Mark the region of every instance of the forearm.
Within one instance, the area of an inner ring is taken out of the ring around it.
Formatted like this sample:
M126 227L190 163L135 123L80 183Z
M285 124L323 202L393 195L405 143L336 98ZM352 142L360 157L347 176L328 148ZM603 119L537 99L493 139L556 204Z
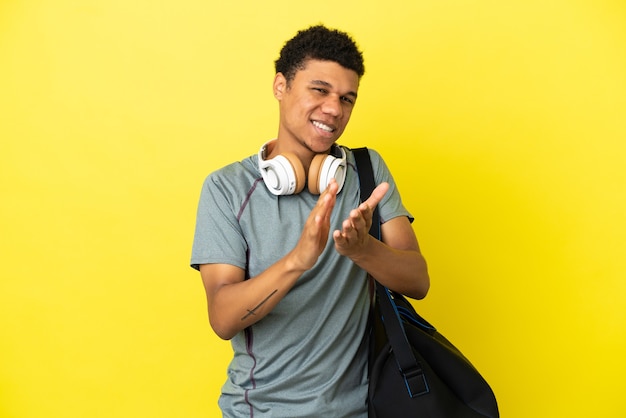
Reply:
M231 339L239 332L264 318L292 288L304 270L295 268L288 255L259 275L249 279L228 283L224 283L213 288L210 293L207 288L209 319L212 327L219 337L225 339Z
M416 299L420 299L426 296L430 285L429 277L425 260L421 254L418 243L409 220L406 216L391 217L387 222L381 224L381 240L374 238L369 232L373 219L373 210L379 203L389 188L389 183L383 182L374 189L369 198L355 209L351 211L348 217L342 222L341 229L334 230L333 237L335 244L335 249L341 254L348 257L360 267L368 272L382 284L390 289Z
M396 249L374 238L370 238L362 251L350 257L354 262L369 273L379 282L390 289L415 299L421 299L425 297L430 287L430 281L426 261L418 249L402 250Z

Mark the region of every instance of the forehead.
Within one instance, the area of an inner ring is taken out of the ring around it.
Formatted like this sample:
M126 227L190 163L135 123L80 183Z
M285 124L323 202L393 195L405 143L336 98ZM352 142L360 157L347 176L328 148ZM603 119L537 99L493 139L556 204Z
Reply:
M300 83L318 83L322 82L338 90L345 91L351 91L356 92L359 85L359 76L355 71L348 69L333 61L328 61L311 59L306 61L303 67L296 72L294 80Z

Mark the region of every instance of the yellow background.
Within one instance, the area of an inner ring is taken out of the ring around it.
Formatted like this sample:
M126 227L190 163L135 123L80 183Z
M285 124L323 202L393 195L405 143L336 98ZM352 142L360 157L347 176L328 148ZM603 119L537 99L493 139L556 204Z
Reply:
M503 418L626 417L624 390L626 339L626 169L626 5L622 0L416 1L356 1L280 2L4 0L0 2L0 411L2 418L216 417L219 413L216 405L231 347L210 332L200 277L188 265L199 189L208 172L253 153L277 132L277 106L271 94L273 63L283 42L305 26L321 22L353 33L365 53L366 70L353 118L341 142L350 146L368 145L382 153L395 174L431 270L432 292L416 306L473 361L496 391Z

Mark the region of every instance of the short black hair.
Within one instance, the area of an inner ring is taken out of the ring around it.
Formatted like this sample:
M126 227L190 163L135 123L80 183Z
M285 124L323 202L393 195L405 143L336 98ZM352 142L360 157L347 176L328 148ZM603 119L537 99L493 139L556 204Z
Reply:
M292 81L297 71L304 68L308 60L312 59L335 62L347 69L354 70L361 79L365 71L362 53L351 36L344 32L334 29L330 29L322 25L316 25L300 31L291 39L286 42L281 50L279 58L275 62L276 73L282 73L288 82Z

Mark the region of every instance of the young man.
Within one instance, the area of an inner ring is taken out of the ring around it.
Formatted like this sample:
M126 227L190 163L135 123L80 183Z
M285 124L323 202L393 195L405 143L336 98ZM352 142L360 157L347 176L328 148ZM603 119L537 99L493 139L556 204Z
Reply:
M222 339L231 339L234 354L219 402L223 415L230 417L367 417L367 327L371 296L368 285L368 273L391 289L414 298L424 298L429 288L427 267L410 224L411 216L403 206L391 174L378 153L370 149L377 187L369 198L361 205L358 179L352 151L336 144L347 124L356 101L360 79L364 72L362 54L348 34L321 26L314 26L300 32L285 44L277 61L273 88L280 112L277 138L262 145L259 153L210 174L205 181L200 198L191 264L200 271L206 292L210 324ZM369 236L373 208L378 205L382 220L382 242Z

